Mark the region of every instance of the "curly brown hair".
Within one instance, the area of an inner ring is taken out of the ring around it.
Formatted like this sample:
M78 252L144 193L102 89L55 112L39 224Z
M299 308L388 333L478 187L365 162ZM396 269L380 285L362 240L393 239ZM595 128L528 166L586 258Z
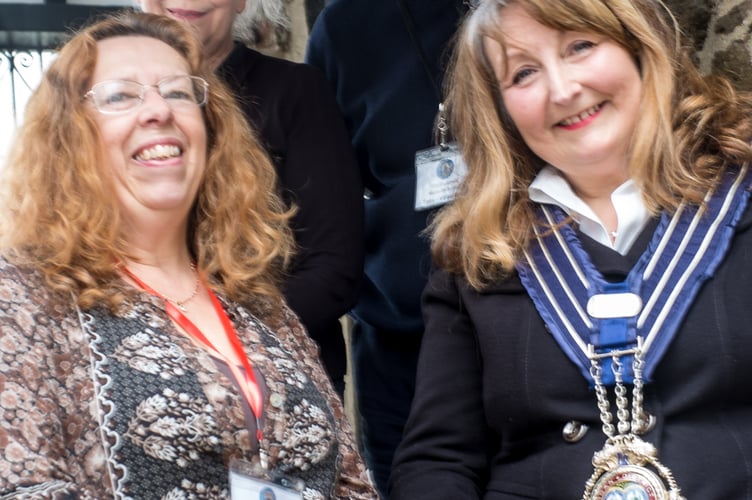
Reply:
M285 207L278 195L275 169L236 105L234 97L203 60L201 47L184 25L165 17L128 10L109 16L81 30L62 46L28 103L24 120L4 171L0 204L0 245L7 258L39 270L49 288L61 297L75 296L83 309L102 304L116 310L128 295L115 264L130 258L128 242L123 239L122 222L110 177L102 174L104 150L97 125L82 98L90 86L97 58L97 42L111 37L146 36L165 42L185 58L192 74L209 81L209 96L203 110L208 140L207 168L189 218L188 246L201 272L210 279L211 287L232 299L249 305L260 296L276 299L281 296L280 283L293 251L293 237L287 222L294 211Z

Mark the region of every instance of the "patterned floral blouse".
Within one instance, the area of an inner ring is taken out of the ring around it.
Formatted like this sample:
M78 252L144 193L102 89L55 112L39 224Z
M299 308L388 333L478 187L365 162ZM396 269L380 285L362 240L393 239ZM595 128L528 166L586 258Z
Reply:
M367 476L342 407L318 361L317 349L289 308L276 317L260 303L256 317L245 307L222 301L255 369L263 379L265 403L260 444L249 431L243 397L213 359L177 330L164 311L161 300L144 292L118 316L103 308L81 311L74 306L53 305L45 288L38 277L0 259L0 498L158 499L229 499L228 464L233 457L259 464L261 455L268 460L269 476L278 473L304 480L303 499L378 499Z

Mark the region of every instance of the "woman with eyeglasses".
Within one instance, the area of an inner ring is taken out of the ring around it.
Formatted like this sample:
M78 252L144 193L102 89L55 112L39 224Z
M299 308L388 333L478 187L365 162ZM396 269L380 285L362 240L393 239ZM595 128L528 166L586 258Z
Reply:
M30 498L252 498L268 488L280 498L376 498L356 448L339 399L318 359L317 349L285 302L278 285L291 255L290 213L275 193L276 178L272 164L250 131L231 94L206 65L192 34L179 23L160 16L132 12L100 21L76 34L60 51L28 105L27 114L3 174L0 276L0 494Z
M466 19L458 37L448 94L450 120L469 170L455 202L440 211L432 226L432 250L435 266L422 298L426 329L421 348L413 407L392 468L390 499L689 500L752 499L752 393L746 386L752 375L752 205L749 200L752 183L752 98L721 77L702 76L694 66L672 13L658 0L480 0Z

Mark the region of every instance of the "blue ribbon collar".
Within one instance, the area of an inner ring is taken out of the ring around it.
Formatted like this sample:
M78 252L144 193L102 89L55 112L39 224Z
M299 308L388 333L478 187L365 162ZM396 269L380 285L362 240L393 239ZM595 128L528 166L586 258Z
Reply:
M632 356L639 345L644 360L643 377L649 381L703 283L713 274L728 250L736 225L746 207L749 196L750 176L746 163L741 169L728 169L715 189L708 193L702 206L692 206L683 203L672 216L664 213L649 245L623 282L609 283L594 266L562 209L554 205L539 204L537 208L540 223L536 228L536 233L517 268L521 280L550 331L566 354L578 367L591 386L595 383L590 373L591 359L604 358L603 383L610 385L615 383L610 365L612 355L624 356L624 382L633 383Z

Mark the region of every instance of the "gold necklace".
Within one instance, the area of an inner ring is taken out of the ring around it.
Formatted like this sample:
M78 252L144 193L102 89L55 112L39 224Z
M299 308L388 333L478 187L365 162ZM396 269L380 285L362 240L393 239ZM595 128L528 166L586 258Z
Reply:
M199 289L200 277L197 271L195 263L191 262L190 267L191 271L196 274L196 278L193 291L190 296L182 300L176 300L169 297L163 293L153 289L155 293L165 300L171 302L183 312L187 312L187 308L185 305L197 296ZM129 270L128 271L135 277L135 273Z

